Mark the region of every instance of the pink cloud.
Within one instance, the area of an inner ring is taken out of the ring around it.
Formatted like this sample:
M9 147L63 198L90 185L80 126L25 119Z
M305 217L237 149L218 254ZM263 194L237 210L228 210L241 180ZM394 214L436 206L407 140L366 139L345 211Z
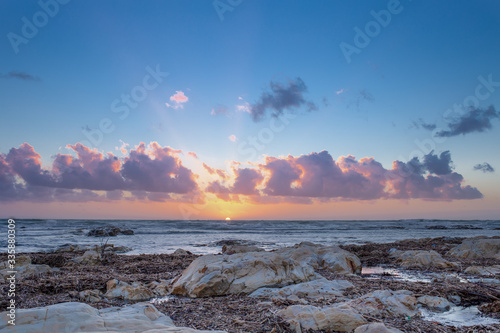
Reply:
M180 91L176 91L176 94L170 96L170 101L174 102L176 104L173 104L165 103L166 106L175 109L181 109L185 106L183 104L187 102L189 100L187 96L184 95L184 92Z
M235 135L231 135L227 138L231 141L234 142L236 142L237 138Z

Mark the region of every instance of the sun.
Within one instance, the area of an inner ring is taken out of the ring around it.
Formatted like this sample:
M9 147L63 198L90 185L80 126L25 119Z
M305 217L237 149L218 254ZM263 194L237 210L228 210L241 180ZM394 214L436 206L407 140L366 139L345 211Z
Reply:
M225 219L226 221L230 221L232 219L230 217L226 217Z

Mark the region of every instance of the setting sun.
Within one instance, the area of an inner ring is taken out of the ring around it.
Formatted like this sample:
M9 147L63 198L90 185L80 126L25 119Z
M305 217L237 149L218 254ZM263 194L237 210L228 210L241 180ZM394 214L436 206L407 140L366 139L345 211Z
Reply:
M226 221L230 221L232 219L230 217L226 217L225 219Z

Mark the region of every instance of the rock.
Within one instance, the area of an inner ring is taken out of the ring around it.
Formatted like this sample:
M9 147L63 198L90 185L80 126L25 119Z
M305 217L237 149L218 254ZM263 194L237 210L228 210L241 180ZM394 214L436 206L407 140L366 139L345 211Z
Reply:
M293 330L296 332L302 332L302 329L321 330L331 330L343 332L350 332L360 325L366 324L366 320L357 312L348 306L340 305L323 308L319 308L311 305L293 305L281 310L277 314L291 325Z
M131 284L114 279L107 282L106 286L108 291L104 295L104 297L111 298L121 298L129 300L137 300L137 301L150 299L155 296L153 292L145 286L138 282L134 282Z
M343 274L361 274L361 262L357 256L336 246L324 246L308 242L303 242L292 247L288 247L277 250L276 252L286 257L311 266L315 269L320 269Z
M173 283L172 294L185 295L192 297L203 297L233 294L248 294L262 287L281 287L291 284L315 280L317 276L312 267L275 252L250 252L231 255L205 255L194 260Z
M344 280L336 280L330 281L324 278L301 283L280 288L259 288L248 296L253 297L263 298L263 297L283 299L290 299L291 295L301 298L312 299L331 298L343 296L343 291L350 288L354 287L354 285L348 281Z
M257 242L247 240L233 239L230 239L226 240L222 240L213 242L212 244L216 246L222 246L241 245L255 245L256 243Z
M85 265L97 265L101 263L102 259L101 254L94 250L87 250L82 256L76 257L70 260L78 264Z
M86 245L70 244L65 244L52 251L58 253L65 252L73 252L93 250L100 253L102 252L102 247L98 245L94 245L90 246ZM114 246L114 244L106 244L104 253L123 253L131 251L132 249L128 247L124 246Z
M185 256L192 255L192 253L183 249L179 248L175 250L171 255L176 256Z
M33 333L56 332L118 332L129 333L136 332L153 333L164 332L187 333L225 333L221 331L204 331L180 327L175 327L171 319L160 312L151 304L145 303L138 303L124 307L112 307L99 310L84 303L68 302L42 307L27 309L17 309L16 318L16 325L7 327L9 318L6 311L0 314L0 332L10 332L21 333L28 332Z
M457 267L457 264L446 260L437 252L432 250L430 251L417 250L403 251L396 250L391 253L389 257L395 258L397 263L404 267L441 267L439 268Z
M390 328L386 327L383 323L370 323L365 325L359 326L354 330L354 333L403 333L403 332L395 328Z
M95 228L88 232L87 236L100 237L107 237L116 236L120 234L127 235L132 235L134 234L133 230L124 228L120 228L115 226L103 226Z
M418 303L423 305L427 308L433 311L444 312L450 310L450 309L453 305L453 304L444 298L435 296L422 296L417 298Z
M31 262L31 258L28 256L17 256L15 260L15 265L14 269L11 268L8 261L0 263L0 279L5 279L12 274L11 271L16 271L16 275L18 278L24 276L35 274L39 274L49 272L56 272L60 270L57 268L53 268L47 265L41 264L43 265L33 264Z
M222 253L229 255L238 253L257 252L261 252L265 251L265 250L256 246L246 245L224 245L222 248Z
M78 296L80 300L88 302L92 302L92 303L101 301L102 292L99 290L95 289L93 290L85 290L78 293Z
M426 229L437 230L449 229L448 228L447 226L439 225L429 225L425 226Z
M417 301L410 291L404 290L395 291L389 290L378 290L345 303L361 313L373 316L397 316L401 315L406 317L410 316L412 317L420 313L419 312L416 306Z
M160 297L167 296L169 293L169 289L171 282L171 280L160 280L160 282L154 281L150 283L149 282L146 286L147 289L151 290L154 295Z
M500 265L495 265L486 267L482 266L471 266L467 268L464 272L464 273L468 274L486 276L492 276L500 274Z
M451 249L448 253L450 255L459 258L468 259L472 259L491 258L500 259L500 238L486 238L476 237L472 238L466 239L459 245Z

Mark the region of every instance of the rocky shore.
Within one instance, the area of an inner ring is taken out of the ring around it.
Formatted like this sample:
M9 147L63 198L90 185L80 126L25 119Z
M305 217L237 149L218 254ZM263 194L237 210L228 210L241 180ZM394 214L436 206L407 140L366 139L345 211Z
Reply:
M180 249L170 254L144 255L123 255L128 249L110 244L87 247L68 245L50 253L29 253L17 255L17 319L15 327L7 327L7 312L2 312L0 319L0 332L49 332L66 331L97 332L101 331L132 332L438 332L500 332L500 238L441 238L406 240L394 243L336 246L324 246L306 243L271 251L233 241L224 246L221 254L198 256ZM8 294L6 256L2 254L0 268L3 295ZM4 310L9 303L2 296L0 306Z

